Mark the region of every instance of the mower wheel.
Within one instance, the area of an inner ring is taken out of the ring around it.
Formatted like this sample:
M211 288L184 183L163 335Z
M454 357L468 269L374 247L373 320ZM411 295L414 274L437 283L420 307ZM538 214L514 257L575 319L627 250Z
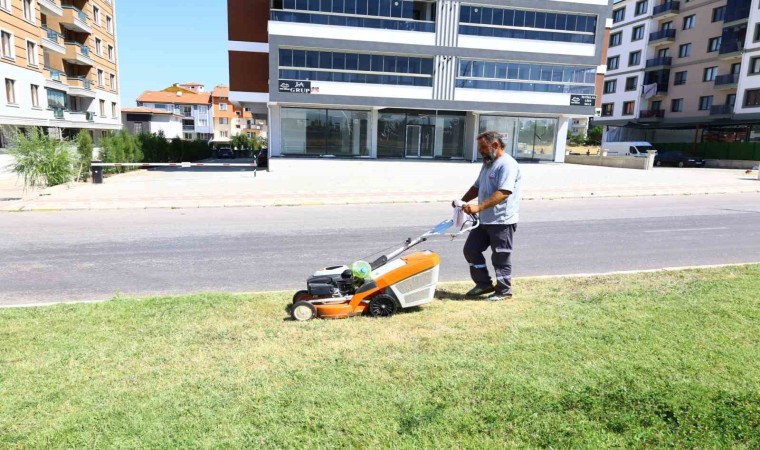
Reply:
M316 316L316 309L314 305L306 301L298 301L292 305L290 313L292 318L297 321L306 321L312 319Z
M395 314L398 308L396 301L393 297L386 295L378 295L370 300L367 310L369 315L376 318L385 317L389 317Z
M309 294L307 290L298 290L294 295L292 299L292 303L294 304L300 301L310 300L314 298L314 296L310 295Z

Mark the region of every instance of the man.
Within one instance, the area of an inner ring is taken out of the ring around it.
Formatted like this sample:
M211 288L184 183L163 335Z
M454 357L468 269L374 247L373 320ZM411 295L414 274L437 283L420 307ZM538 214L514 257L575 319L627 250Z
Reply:
M480 226L470 232L463 250L466 259L470 266L470 274L476 286L465 295L471 299L490 293L486 300L497 301L512 297L511 275L512 271L511 260L513 237L517 227L522 177L519 166L515 159L505 153L505 140L507 136L494 131L487 131L477 136L478 149L483 161L480 173L474 184L462 198L465 203L477 198L478 204L466 204L462 209L468 214L480 214ZM492 252L492 263L494 267L496 281L495 286L489 273L483 253L490 245Z

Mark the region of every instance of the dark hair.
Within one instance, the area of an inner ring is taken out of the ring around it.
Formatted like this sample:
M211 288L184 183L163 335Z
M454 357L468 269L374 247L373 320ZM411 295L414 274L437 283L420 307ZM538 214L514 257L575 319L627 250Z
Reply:
M493 130L489 130L481 133L477 136L477 141L482 139L486 141L490 145L494 143L494 142L498 142L502 149L506 149L506 145L504 141L505 136L498 132Z

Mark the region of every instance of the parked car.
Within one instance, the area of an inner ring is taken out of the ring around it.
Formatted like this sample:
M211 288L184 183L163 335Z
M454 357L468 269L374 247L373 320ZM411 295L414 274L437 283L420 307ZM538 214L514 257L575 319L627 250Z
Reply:
M665 166L663 165L682 167L704 167L705 161L702 159L697 158L679 151L670 151L655 155L655 165L658 166Z
M628 142L604 142L601 150L606 151L608 156L626 156L647 157L649 149L656 151L655 147L650 143L645 141L632 141Z
M235 158L234 152L232 148L226 147L222 147L224 148L219 148L217 151L218 158Z
M257 167L260 168L268 168L268 149L267 147L263 147L258 154L257 159Z

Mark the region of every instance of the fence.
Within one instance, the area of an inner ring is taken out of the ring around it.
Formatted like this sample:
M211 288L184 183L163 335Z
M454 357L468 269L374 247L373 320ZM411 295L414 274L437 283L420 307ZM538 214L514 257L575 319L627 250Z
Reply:
M745 160L760 161L760 142L704 142L696 144L688 143L655 143L654 145L660 153L668 151L679 151L706 159L737 160Z

